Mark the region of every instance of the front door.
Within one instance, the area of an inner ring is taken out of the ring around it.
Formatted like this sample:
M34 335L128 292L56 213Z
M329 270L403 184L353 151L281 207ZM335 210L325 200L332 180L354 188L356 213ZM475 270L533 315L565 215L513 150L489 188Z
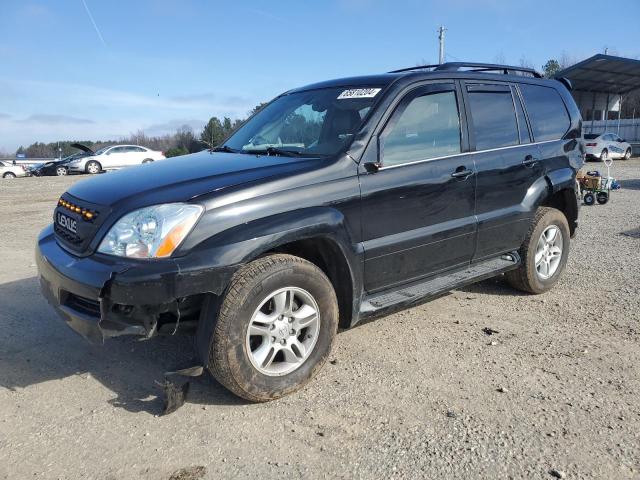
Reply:
M466 136L462 132L458 93L454 83L423 85L406 94L397 105L377 136L379 169L365 171L365 165L361 165L360 174L362 201L362 226L365 255L364 273L366 290L370 292L380 290L470 262L474 249L476 225L474 214L475 186L475 169L473 158L466 153Z

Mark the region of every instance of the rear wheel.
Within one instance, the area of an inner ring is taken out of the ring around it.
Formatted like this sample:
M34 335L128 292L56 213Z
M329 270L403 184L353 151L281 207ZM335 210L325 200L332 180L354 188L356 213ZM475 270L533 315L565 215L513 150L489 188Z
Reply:
M315 265L298 257L278 254L261 258L242 267L234 276L216 315L212 302L208 302L201 319L197 336L198 345L204 345L204 363L215 378L235 394L250 401L263 402L279 398L300 389L321 369L330 352L338 326L338 309L336 296L332 285L324 273Z
M68 173L68 171L66 167L57 167L56 170L56 175L59 176L66 176Z
M603 162L608 160L609 156L608 151L607 149L603 149L600 155L600 160L603 161Z
M6 172L3 176L3 178L8 179L12 179L16 178L16 175L14 173L10 172Z
M142 164L152 163L154 160L149 158L142 160Z
M101 166L97 161L89 161L86 165L85 169L87 173L92 174L96 174L100 173L102 167Z
M514 288L536 294L544 293L553 287L558 280L565 267L569 251L570 234L567 220L563 213L553 208L541 207L537 211L520 251L522 263L516 270L509 271L505 275L506 279Z

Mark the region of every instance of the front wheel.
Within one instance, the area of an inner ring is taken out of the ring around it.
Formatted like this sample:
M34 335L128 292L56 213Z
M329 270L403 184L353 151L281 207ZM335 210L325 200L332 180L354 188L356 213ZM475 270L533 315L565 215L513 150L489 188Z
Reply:
M570 234L567 220L563 213L556 209L541 206L537 211L520 251L522 264L516 269L505 273L506 279L514 288L531 293L538 294L548 291L555 285L566 265L569 252Z
M154 160L150 158L149 158L142 160L142 164L145 164L152 163Z
M99 174L102 168L100 164L96 161L89 161L86 165L86 172L90 174Z
M329 279L317 266L299 257L278 254L261 258L244 266L235 274L216 314L213 302L208 302L201 318L196 340L199 346L204 343L204 362L208 369L219 382L238 396L254 402L263 402L279 398L297 390L311 380L324 364L331 350L338 326L338 307L335 292Z
M628 148L625 152L624 156L624 160L627 160L631 158L632 152L630 148Z

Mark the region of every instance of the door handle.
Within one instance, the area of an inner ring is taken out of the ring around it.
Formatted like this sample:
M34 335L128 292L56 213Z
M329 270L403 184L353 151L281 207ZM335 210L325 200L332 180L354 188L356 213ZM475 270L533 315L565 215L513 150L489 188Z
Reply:
M527 155L524 159L522 163L523 163L523 165L530 167L534 166L535 164L539 162L539 159L531 155Z
M463 166L456 168L456 171L451 174L452 177L460 179L465 179L472 175L473 175L473 171Z

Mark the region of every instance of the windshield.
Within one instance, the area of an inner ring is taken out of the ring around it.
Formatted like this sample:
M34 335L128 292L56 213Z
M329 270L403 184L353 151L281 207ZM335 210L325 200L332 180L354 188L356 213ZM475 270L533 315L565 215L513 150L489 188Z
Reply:
M100 149L95 152L95 155L100 155L104 153L110 148L112 148L109 146L107 146Z
M335 154L348 145L380 92L381 88L353 88L337 87L299 92L281 96L272 102L243 125L225 144L226 148L248 153L284 153L288 152L303 156L326 156Z

